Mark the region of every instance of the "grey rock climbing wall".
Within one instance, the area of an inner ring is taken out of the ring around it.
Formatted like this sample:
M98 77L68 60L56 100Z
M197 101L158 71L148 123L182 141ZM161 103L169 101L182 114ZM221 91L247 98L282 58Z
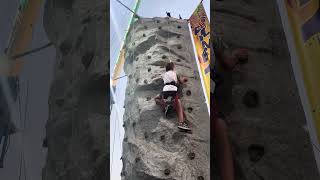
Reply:
M107 23L107 12L106 7L108 2L99 0L88 1L82 0L48 0L45 5L44 22L44 27L49 38L54 44L56 48L56 63L54 71L54 79L50 89L49 106L49 117L46 127L46 132L48 148L47 158L45 166L43 170L43 180L104 180L109 177L107 165L109 155L107 151L109 148L107 144L107 120L109 116L107 104L110 103L107 94L109 86L107 82L109 75L107 51L109 51L107 44L108 40L106 31Z
M172 18L143 18L133 24L129 32L128 38L126 42L125 63L124 70L128 77L128 82L126 90L124 122L125 134L123 145L123 162L122 179L127 180L158 180L162 179L179 180L210 179L209 169L210 149L209 145L210 139L210 122L206 105L197 68L188 26L186 21ZM178 131L177 125L178 119L176 113L167 118L165 117L159 106L156 105L153 98L162 91L163 85L162 75L165 71L164 65L170 61L175 62L177 73L190 78L183 90L182 103L184 107L187 119L193 131L193 134Z
M212 29L220 36L221 36L231 48L239 47L248 48L250 52L248 63L237 68L233 73L233 83L231 108L234 111L226 118L229 123L229 131L233 144L235 154L238 179L257 180L273 180L278 179L285 180L320 179L313 154L312 146L309 139L308 134L303 128L306 123L290 61L290 57L287 46L286 41L277 7L276 1L260 1L246 0L236 1L224 0L212 2L213 25ZM254 90L258 94L252 93L246 93L250 90Z

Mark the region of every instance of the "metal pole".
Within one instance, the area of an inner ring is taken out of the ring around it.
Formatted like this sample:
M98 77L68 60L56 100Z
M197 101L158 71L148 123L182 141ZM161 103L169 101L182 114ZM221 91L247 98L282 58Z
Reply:
M116 0L118 2L122 5L127 9L133 13L136 17L140 18L140 16L138 15L128 7L121 2L122 1Z
M29 51L27 51L23 53L11 56L10 59L15 59L20 58L27 55L37 52L50 46L54 44L50 43L52 42L48 43L45 45L34 49Z

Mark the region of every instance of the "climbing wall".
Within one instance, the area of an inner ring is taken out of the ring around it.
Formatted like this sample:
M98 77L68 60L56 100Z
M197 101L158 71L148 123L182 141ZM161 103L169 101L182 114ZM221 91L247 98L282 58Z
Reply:
M319 179L319 176L314 157L311 143L308 136L308 132L304 129L306 122L295 81L290 61L290 57L276 3L276 1L261 1L246 0L232 1L225 0L212 2L213 8L211 14L213 14L213 29L217 35L221 36L231 48L249 48L249 58L248 63L238 66L232 73L232 98L226 100L224 105L232 112L227 116L227 120L235 157L237 177L238 179L255 180L286 180ZM214 167L213 171L218 172Z
M47 142L43 144L48 150L46 163L43 169L43 180L104 180L109 178L107 165L109 157L107 150L109 150L107 133L108 125L107 120L109 116L107 105L109 101L107 94L109 87L107 80L109 77L108 61L107 32L106 28L107 24L107 12L106 7L108 2L99 0L88 1L84 0L74 0L70 1L60 0L47 0L45 5L44 16L44 27L49 39L54 45L57 50L54 71L54 79L51 85L49 101L49 118L46 125L46 130Z
M190 34L186 20L180 20L173 18L142 18L134 23L129 31L127 40L125 43L126 49L124 70L128 77L128 82L126 90L124 122L123 126L125 130L125 134L123 142L123 169L121 175L123 180L158 180L162 179L179 180L210 180L209 169L210 150L209 145L210 137L209 118L194 55ZM193 131L192 134L179 131L177 127L178 119L176 113L166 118L160 108L155 104L154 97L162 91L163 83L161 76L165 71L165 64L171 60L175 63L177 73L190 78L183 89L182 103L190 126Z

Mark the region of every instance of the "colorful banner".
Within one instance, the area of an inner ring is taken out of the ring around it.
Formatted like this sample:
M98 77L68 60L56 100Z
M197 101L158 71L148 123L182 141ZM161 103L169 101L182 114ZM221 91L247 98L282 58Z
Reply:
M202 2L201 2L196 9L192 15L189 19L190 25L191 25L192 33L196 50L197 55L201 71L201 74L204 82L205 90L206 94L208 98L208 102L210 102L210 45L210 24L204 8Z
M313 146L320 147L320 80L320 17L319 0L278 0L278 3L281 16L288 43L291 56L292 64L305 113L308 125L308 129ZM316 159L319 166L320 165L319 152L315 150Z

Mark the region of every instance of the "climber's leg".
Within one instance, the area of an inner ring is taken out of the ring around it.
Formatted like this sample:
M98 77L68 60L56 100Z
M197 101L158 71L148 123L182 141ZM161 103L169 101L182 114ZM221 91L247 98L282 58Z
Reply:
M214 126L213 124L214 129L213 129L215 141L216 145L215 146L217 154L219 164L219 168L220 174L222 180L234 180L234 168L233 159L230 142L229 141L227 133L227 128L225 122L220 118L216 118L213 120Z
M176 109L178 116L180 124L181 123L185 122L184 121L184 114L182 105L180 99L176 99Z

